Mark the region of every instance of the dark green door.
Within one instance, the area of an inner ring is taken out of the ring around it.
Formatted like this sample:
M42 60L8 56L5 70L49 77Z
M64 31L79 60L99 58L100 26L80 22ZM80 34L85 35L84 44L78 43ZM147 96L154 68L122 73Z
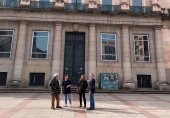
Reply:
M85 66L85 33L77 32L66 32L65 39L65 47L64 64L64 74L68 74L70 79L71 79L72 84L75 85L77 84L81 74L84 74Z

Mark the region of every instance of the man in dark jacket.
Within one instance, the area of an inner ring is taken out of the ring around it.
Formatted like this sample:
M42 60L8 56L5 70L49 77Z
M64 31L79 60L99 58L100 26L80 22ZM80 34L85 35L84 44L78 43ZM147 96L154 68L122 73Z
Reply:
M90 73L90 78L89 85L90 99L90 107L86 110L94 110L95 108L94 94L95 92L95 81L94 74L92 73Z
M51 80L49 84L51 93L51 99L52 97L51 104L51 109L55 110L53 109L55 109L54 105L55 99L57 102L56 108L61 108L63 107L59 106L60 99L59 96L60 92L59 77L58 73L56 73L55 75L54 73L54 78Z

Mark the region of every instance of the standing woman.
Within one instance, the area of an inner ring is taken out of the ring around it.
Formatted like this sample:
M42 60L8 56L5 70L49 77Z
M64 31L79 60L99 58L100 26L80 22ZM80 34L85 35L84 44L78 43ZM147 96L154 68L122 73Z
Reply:
M78 88L79 97L80 105L79 107L82 107L82 96L83 98L84 104L84 108L86 108L86 100L85 93L88 86L87 81L84 76L83 74L82 74L79 81Z
M70 106L71 108L71 82L68 77L68 75L66 75L65 74L64 79L62 83L63 93L65 97L65 107L67 107L67 97L69 100Z

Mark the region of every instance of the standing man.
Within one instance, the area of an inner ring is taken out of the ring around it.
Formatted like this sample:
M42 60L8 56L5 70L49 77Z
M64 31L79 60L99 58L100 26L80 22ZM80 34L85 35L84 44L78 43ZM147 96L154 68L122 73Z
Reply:
M54 105L55 99L57 103L56 108L61 108L63 107L59 106L60 98L59 99L60 90L59 79L59 75L57 72L55 75L54 73L54 78L51 80L49 84L51 93L51 99L52 97L51 102L51 109L55 110L55 109Z
M90 99L90 107L86 110L94 110L95 108L94 94L95 92L95 81L94 74L92 73L90 73L89 87Z

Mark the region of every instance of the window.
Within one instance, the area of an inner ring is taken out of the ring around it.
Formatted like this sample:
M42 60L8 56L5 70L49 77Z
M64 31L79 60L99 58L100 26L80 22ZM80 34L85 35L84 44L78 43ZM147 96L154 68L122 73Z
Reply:
M11 30L0 30L0 58L10 58L11 56L12 41L13 39L13 31Z
M44 86L45 73L30 73L29 78L30 78L30 82L29 85L32 86Z
M102 60L112 60L116 61L117 60L116 49L116 34L113 34L101 33L101 43L102 41L101 47L101 51L102 49L101 54L102 52L101 56Z
M142 0L133 0L133 6L142 6Z
M102 4L105 5L112 5L112 0L102 0Z
M138 88L152 88L151 77L151 75L137 75L137 80Z
M31 58L47 58L48 52L48 47L49 33L48 31L33 31L33 35L32 39L33 37L32 44L32 49Z
M7 73L8 72L0 72L0 86L6 86Z
M150 61L150 57L149 44L148 35L134 35L134 46L135 50L134 48L135 57L135 61L140 62Z
M72 0L72 3L81 3L81 0Z

